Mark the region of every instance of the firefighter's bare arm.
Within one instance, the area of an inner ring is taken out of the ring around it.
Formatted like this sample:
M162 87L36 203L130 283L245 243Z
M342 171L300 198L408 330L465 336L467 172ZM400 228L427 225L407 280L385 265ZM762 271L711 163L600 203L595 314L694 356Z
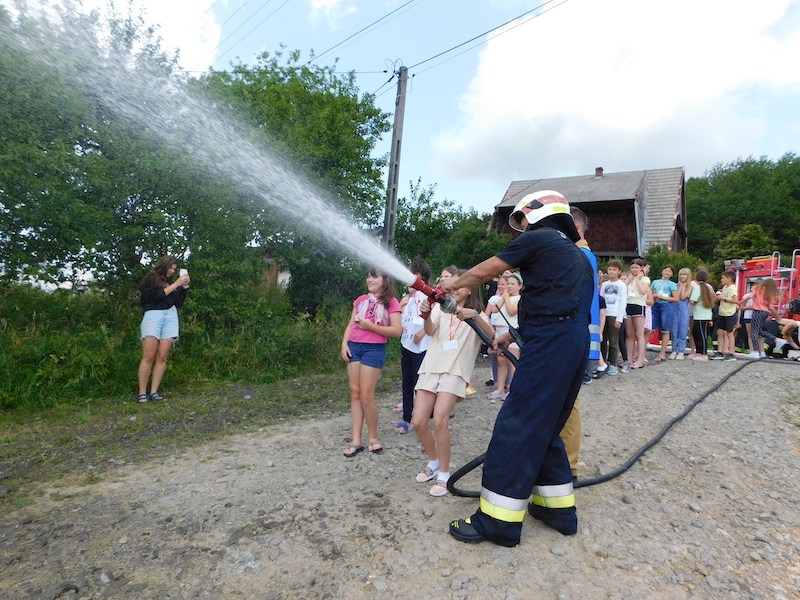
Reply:
M492 279L507 269L511 269L511 265L500 259L495 256L480 263L469 270L463 275L454 281L447 283L445 287L449 290L452 290L481 284Z

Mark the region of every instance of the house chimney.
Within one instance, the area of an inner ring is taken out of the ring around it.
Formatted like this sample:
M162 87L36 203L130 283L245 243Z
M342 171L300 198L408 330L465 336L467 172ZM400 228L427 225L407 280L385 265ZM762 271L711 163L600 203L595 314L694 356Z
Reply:
M601 167L597 167L595 171L595 178L598 178L603 177L603 168Z

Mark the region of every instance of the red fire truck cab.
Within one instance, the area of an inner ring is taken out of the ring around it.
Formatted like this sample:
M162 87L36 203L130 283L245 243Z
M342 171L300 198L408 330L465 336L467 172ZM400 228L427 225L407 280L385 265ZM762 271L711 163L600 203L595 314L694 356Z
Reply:
M789 309L790 302L799 295L798 290L800 286L800 249L795 249L792 254L791 262L789 267L781 265L781 258L780 253L776 251L770 256L755 257L749 260L737 259L725 261L725 269L736 272L736 281L738 296L740 298L749 291L753 284L760 279L772 278L775 282L780 293L778 305L778 312L785 316L791 316L792 314Z

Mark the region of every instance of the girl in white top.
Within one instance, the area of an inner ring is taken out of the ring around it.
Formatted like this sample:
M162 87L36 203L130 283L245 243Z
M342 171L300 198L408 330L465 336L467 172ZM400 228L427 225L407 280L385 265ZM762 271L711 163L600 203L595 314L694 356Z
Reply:
M628 290L626 311L629 318L626 321L626 346L630 359L631 367L635 369L644 365L645 355L645 309L647 302L647 295L651 283L649 277L644 275L642 261L635 259L631 264L631 275L628 279Z
M462 321L473 319L485 334L491 337L494 332L483 310L483 303L480 286L455 290L450 294L459 307L455 314L445 314L437 303L432 307L427 300L421 305L421 314L426 317L425 332L433 338L419 371L412 424L429 458L429 464L417 475L416 480L421 483L437 478L429 493L434 496L447 495L447 482L450 476L451 439L449 429L449 416L456 402L464 398L467 384L471 377L477 352L480 345L480 339L470 326ZM435 437L428 426L432 414Z
M420 314L420 307L427 297L424 293L409 288L407 295L399 302L402 309L401 320L402 330L401 343L402 401L394 409L402 411L402 420L397 424L396 432L401 434L408 433L414 405L414 388L417 381L419 368L432 339L424 332L424 321ZM419 256L415 256L408 269L427 284L432 275L431 267Z
M507 284L507 276L502 275L498 278L496 294L488 299L486 309L486 313L490 319L490 323L495 331L494 338L502 334L506 333L508 329L504 322L501 323L502 319L499 312L498 304L501 300ZM498 389L498 353L490 346L487 351L492 357L492 380L494 383L493 391ZM510 385L510 380L505 383Z
M504 326L501 332L499 326L496 333L496 338L508 332L510 326L518 330L518 304L521 297L520 292L522 285L522 276L518 273L513 273L507 277L506 287L501 300L497 305L501 314L497 324ZM491 400L504 400L509 390L509 386L516 367L500 352L497 356L498 360L498 367L497 388L489 396ZM514 356L519 357L520 349L516 342L507 346Z

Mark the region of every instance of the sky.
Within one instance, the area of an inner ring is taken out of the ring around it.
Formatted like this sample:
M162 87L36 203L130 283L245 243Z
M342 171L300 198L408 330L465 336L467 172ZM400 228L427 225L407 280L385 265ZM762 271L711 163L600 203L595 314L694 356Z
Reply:
M490 213L514 180L593 174L596 167L603 167L606 173L685 166L687 178L702 176L715 165L753 156L777 159L788 152L800 152L800 0L673 0L669 3L635 0L168 0L132 0L146 11L147 22L158 24L165 46L179 48L182 69L199 74L210 66L222 71L234 63L255 64L258 53L298 49L307 60L313 49L319 65L331 65L338 57L337 72L356 71L356 83L363 93L377 93L376 105L393 115L397 88L390 75L402 64L410 68L400 164L400 197L408 196L410 181L436 186L435 198ZM376 149L376 155L389 155L390 132ZM476 37L472 42L433 60L427 59ZM389 16L361 34L353 35L391 12ZM87 8L100 4L102 0L83 0Z

